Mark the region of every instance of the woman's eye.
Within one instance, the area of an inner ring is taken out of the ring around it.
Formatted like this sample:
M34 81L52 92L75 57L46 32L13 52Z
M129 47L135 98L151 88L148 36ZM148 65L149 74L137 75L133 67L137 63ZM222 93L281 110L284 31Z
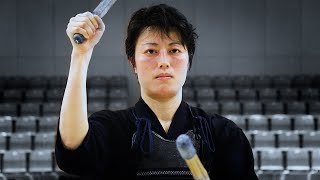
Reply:
M153 54L157 52L154 50L147 50L146 53L151 54Z
M174 49L169 52L174 53L179 53L181 51L177 49Z

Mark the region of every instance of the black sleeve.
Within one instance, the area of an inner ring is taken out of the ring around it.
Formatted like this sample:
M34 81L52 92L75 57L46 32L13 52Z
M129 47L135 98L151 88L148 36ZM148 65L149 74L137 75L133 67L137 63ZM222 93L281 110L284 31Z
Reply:
M78 148L74 150L70 150L66 148L62 143L60 133L58 127L55 149L55 156L57 164L61 170L71 174L84 176L88 176L96 173L103 172L103 168L102 164L107 164L108 157L105 156L108 152L107 144L110 143L110 135L106 125L104 124L109 121L105 121L105 117L98 113L95 113L88 118L89 126L89 130L82 143Z
M248 140L242 130L231 120L227 120L219 135L216 139L218 139L217 144L216 155L217 159L216 166L217 179L249 180L258 180L254 168L254 160L251 146Z

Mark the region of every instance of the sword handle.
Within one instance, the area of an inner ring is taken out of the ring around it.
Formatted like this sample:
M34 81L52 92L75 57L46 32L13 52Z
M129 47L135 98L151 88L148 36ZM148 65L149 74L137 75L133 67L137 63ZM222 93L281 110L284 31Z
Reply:
M81 44L85 41L85 37L81 34L77 33L73 35L73 40L74 38L75 43L80 44Z

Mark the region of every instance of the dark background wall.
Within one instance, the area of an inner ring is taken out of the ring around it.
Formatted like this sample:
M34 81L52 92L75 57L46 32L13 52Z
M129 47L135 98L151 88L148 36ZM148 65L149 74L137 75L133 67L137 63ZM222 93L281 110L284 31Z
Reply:
M89 70L89 75L128 75L131 81L131 87L136 86L135 78L130 67L127 62L124 50L125 31L128 20L132 12L145 5L165 2L178 8L186 15L195 26L199 35L198 44L193 66L190 75L243 75L312 74L319 73L320 61L320 0L315 0L118 0L108 13L103 19L106 25L106 30L102 39L95 49ZM78 13L93 10L100 0L0 0L0 7L1 36L0 47L0 76L20 75L24 76L43 75L68 75L71 45L65 33L66 26L70 18Z

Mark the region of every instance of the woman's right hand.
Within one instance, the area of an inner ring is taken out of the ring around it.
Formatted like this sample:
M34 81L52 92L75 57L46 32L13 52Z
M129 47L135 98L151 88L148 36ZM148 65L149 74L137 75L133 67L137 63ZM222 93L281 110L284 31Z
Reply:
M89 12L85 12L85 13L78 14L74 17L71 18L69 22L67 27L66 32L71 42L73 47L73 51L82 54L84 54L92 50L97 43L98 43L101 38L103 34L105 29L105 25L100 17ZM75 33L81 34L85 37L85 41L81 44L80 44L75 43L73 37Z

